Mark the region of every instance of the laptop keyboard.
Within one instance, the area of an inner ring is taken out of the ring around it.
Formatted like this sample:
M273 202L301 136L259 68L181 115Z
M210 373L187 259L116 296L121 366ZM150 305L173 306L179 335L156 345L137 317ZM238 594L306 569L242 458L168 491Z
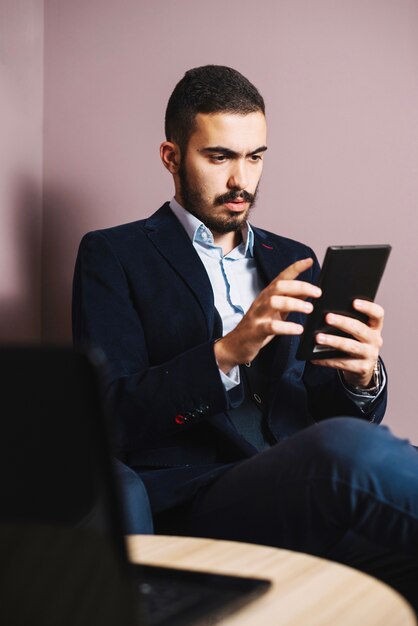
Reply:
M182 624L195 623L194 614L200 612L199 607L211 607L215 602L217 594L213 588L204 586L199 583L195 584L189 580L188 582L168 580L155 580L151 582L142 582L138 584L144 612L149 626L162 626L166 624L174 624L176 619Z
M271 582L266 580L189 570L146 565L131 564L131 578L135 583L138 605L140 626L205 626L214 624L227 615L243 606L270 588Z

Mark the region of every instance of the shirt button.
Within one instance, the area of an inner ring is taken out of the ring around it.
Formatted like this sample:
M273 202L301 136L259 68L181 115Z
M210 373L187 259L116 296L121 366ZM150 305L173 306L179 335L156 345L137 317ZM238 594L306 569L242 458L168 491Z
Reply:
M202 231L201 234L201 238L204 240L206 240L208 236L206 232L204 231Z
M262 402L262 401L261 397L257 394L255 394L257 393L253 394L253 397L255 401L259 404L263 403Z

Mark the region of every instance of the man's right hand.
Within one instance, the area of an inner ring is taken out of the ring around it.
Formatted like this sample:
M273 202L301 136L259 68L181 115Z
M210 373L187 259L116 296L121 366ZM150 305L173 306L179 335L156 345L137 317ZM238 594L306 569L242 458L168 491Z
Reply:
M307 258L296 262L285 269L260 293L235 329L214 344L215 357L219 367L225 373L229 372L234 366L250 362L255 358L261 349L277 335L300 335L303 331L302 325L287 321L288 314L292 312L311 313L313 306L310 302L306 302L306 298L318 298L321 294L321 290L310 283L296 280L297 276L313 266L313 258Z

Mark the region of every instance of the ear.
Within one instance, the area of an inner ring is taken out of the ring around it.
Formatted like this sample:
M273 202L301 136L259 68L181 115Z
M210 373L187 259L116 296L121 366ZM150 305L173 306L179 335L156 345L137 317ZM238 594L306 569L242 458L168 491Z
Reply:
M161 144L160 149L160 156L163 163L165 167L169 170L171 174L177 174L179 168L180 162L180 150L178 145L170 141L166 141Z

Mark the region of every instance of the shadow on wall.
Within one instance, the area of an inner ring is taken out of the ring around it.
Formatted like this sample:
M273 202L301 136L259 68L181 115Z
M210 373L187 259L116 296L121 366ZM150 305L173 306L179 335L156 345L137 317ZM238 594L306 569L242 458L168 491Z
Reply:
M71 341L71 316L72 284L74 268L78 247L82 236L88 228L85 219L89 212L84 200L73 193L62 188L58 189L45 188L44 192L42 262L42 340L49 343L61 343Z
M41 234L42 220L41 193L39 185L29 179L18 177L12 187L11 200L8 207L4 207L2 219L2 233L4 261L0 291L0 341L39 341L41 329Z

